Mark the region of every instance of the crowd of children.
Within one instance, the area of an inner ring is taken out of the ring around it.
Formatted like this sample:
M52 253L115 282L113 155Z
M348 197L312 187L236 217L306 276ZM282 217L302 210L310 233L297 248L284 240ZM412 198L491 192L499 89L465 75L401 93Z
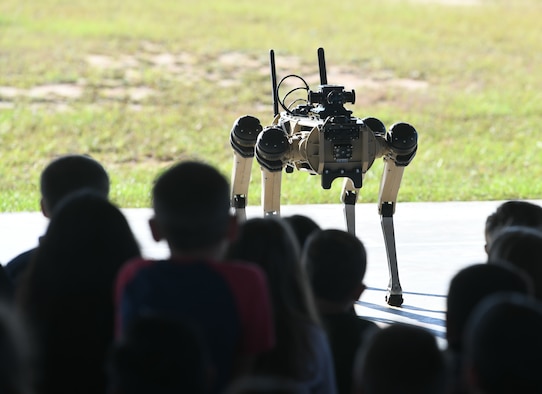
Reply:
M161 261L145 258L124 214L109 199L109 174L99 162L85 155L65 155L54 160L43 170L40 181L42 212L50 221L38 245L0 266L0 392L12 394L220 394L278 393L289 394L395 394L542 393L542 287L542 207L526 201L505 201L486 221L487 262L474 264L458 272L450 282L446 312L446 348L440 348L433 334L421 327L399 323L379 324L357 315L353 304L363 296L367 256L362 240L346 231L320 228L311 218L301 216L252 218L240 224L231 212L229 182L214 166L194 160L178 162L162 172L152 186L153 218L148 222L155 241L166 240L170 255Z

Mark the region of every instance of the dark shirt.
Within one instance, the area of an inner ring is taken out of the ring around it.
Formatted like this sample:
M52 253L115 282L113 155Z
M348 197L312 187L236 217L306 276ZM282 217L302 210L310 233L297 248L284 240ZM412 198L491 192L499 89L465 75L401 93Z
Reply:
M34 253L38 248L34 248L20 254L14 258L6 264L5 269L7 275L11 280L15 288L16 288L22 276L30 262Z
M159 313L190 320L202 333L215 366L216 384L212 392L221 392L233 377L232 362L237 354L253 356L271 349L275 342L272 320L271 307L265 275L257 266L245 263L190 260L156 261L140 259L134 259L123 266L117 279L116 291L117 319L117 336L138 315L149 313Z
M324 328L327 333L333 356L338 390L338 394L351 394L352 374L353 366L357 351L362 345L364 337L369 331L380 328L373 322L362 318L358 316L353 312L346 312L342 313L324 314L321 317Z
M11 280L6 271L5 267L0 264L0 299L5 300L9 302L13 299L14 291L13 284Z

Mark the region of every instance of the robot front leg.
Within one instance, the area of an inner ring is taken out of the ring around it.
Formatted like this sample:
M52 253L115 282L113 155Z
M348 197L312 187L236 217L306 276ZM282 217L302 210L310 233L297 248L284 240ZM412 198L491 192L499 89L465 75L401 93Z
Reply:
M251 116L244 116L239 118L235 121L230 134L230 139L231 145L234 151L234 159L232 172L231 193L231 206L234 210L237 217L240 221L246 221L246 208L249 184L250 183L253 158L255 154L255 147L258 136L263 129L258 119Z

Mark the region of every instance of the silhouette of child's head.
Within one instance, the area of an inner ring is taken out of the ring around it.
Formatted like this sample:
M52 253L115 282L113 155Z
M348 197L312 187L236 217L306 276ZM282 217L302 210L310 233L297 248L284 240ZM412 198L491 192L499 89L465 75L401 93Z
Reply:
M517 294L496 294L485 299L475 310L469 320L466 330L464 360L464 374L468 385L472 392L483 392L488 394L529 393L542 393L542 356L542 342L541 338L542 326L542 308L539 302L523 295Z
M309 238L303 253L302 261L306 269L313 292L317 298L336 303L353 303L358 299L364 288L363 284L367 263L366 251L362 241L352 234L341 230L329 229L315 232Z
M193 325L178 319L157 315L139 317L129 325L123 337L114 346L109 358L109 378L114 391L121 394L176 393L188 393L199 394L207 392L210 385L209 380L212 376L206 344Z
M284 217L285 221L290 225L294 232L299 243L300 248L303 248L309 236L315 231L320 229L319 225L315 221L309 217L304 215L296 214L290 216Z
M172 166L159 176L154 185L152 194L155 216L154 220L162 233L161 235L175 248L182 250L193 250L216 244L226 237L231 220L230 207L230 190L228 181L220 172L210 165L194 161L185 161Z
M490 247L498 233L503 229L510 226L523 226L537 228L542 230L542 207L531 202L516 200L503 202L496 210L496 211L487 217L485 226L486 252L489 251Z
M542 301L542 231L533 228L522 226L510 226L500 231L494 240L488 252L488 261L491 263L504 261L510 263L524 271L530 278L534 286L535 296Z
M488 296L501 292L516 292L526 294L532 294L534 290L531 282L525 273L508 263L494 264L481 263L469 266L456 273L450 282L447 299L446 328L446 335L449 348L456 351L461 351L463 347L463 337L466 324L472 312L479 303Z
M402 393L406 394L427 393L438 394L446 392L448 380L448 365L442 352L439 348L435 337L429 331L417 326L396 323L379 330L371 331L371 335L360 350L356 362L354 372L354 383L355 393L371 394L385 394Z
M42 173L40 180L40 186L42 198L42 210L47 217L50 215L60 201L71 193L83 189L89 189L107 199L109 193L110 183L109 177L106 171L102 165L91 157L84 155L66 155L58 158L49 163Z

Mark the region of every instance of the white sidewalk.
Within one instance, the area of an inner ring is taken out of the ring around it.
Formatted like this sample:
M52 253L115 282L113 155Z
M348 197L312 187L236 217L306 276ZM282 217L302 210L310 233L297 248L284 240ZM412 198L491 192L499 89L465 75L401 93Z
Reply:
M427 327L443 339L445 312L445 297L451 277L459 270L468 265L485 261L483 232L486 219L502 201L484 202L402 203L398 203L394 219L400 282L403 290L404 303L401 308L394 308L387 305L384 300L388 279L387 261L380 221L376 204L361 203L356 206L357 234L364 243L368 253L368 268L365 282L369 288L362 296L356 308L358 314L368 317L379 322L402 321ZM0 262L4 264L18 253L36 245L37 239L45 230L48 221L38 212L26 213L10 213L0 214ZM281 215L303 214L312 218L323 228L345 229L342 204L306 205L285 206L281 207ZM150 209L123 209L147 257L167 257L167 245L152 240L147 224L148 219L152 213ZM261 207L253 206L247 209L247 217L262 216ZM542 201L533 201L541 205Z

